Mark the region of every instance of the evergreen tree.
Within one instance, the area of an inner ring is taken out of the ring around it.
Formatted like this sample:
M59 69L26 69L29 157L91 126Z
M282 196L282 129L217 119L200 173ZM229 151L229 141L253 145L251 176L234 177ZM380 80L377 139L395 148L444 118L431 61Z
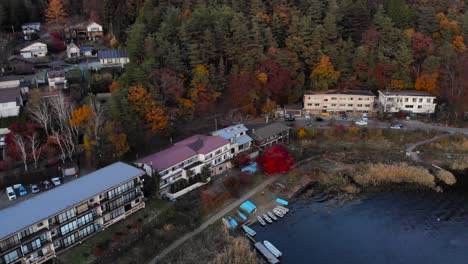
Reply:
M417 27L416 28L418 32L421 32L425 34L430 36L439 29L439 26L434 7L422 7L418 10L416 23Z
M386 3L386 8L388 16L389 16L398 28L402 29L411 28L413 23L412 24L413 18L413 12L409 5L407 4L406 0L388 0Z
M303 1L308 3L308 8L305 10L307 10L306 15L309 16L313 26L314 27L322 23L322 13L323 9L322 5L323 1L321 0L310 0L308 1Z
M465 7L465 13L463 15L462 19L461 32L465 40L468 40L468 11ZM464 2L467 3L468 3L468 0Z
M346 38L351 37L354 43L360 43L362 33L367 29L371 22L371 16L368 8L367 7L367 1L363 0L358 0L352 4L343 11L343 17L340 24L343 29L343 37Z

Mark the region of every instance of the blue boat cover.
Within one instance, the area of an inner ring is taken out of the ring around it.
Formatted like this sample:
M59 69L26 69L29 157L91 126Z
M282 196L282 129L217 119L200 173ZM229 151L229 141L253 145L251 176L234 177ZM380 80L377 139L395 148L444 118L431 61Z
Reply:
M256 162L255 162L251 164L242 168L241 171L242 172L244 172L249 171L254 173L258 171L258 167Z
M288 205L288 201L284 200L280 198L278 198L277 197L276 202L283 205Z
M255 204L254 204L248 200L246 201L242 204L241 203L240 208L244 210L245 211L250 214L250 213L256 209L256 208Z
M239 211L238 210L238 214L243 220L247 220L247 216L241 212Z

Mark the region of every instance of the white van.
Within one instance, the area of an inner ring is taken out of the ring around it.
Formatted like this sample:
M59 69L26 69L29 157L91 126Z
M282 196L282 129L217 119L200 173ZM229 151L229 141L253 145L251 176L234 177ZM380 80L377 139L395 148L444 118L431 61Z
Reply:
M15 200L17 199L14 189L10 186L11 187L7 187L6 189L6 193L8 197L8 198L10 201Z
M364 121L368 121L368 114L367 113L363 113L362 116L362 120Z

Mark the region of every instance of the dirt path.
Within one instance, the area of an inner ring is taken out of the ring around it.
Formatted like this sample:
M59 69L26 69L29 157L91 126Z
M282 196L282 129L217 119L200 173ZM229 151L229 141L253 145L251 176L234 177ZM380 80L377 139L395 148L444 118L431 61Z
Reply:
M420 146L426 144L439 140L439 139L448 137L452 134L444 134L442 135L438 135L430 139L425 140L417 142L408 146L406 149L406 155L407 155L414 161L420 163L424 163L424 162L421 158L417 152L414 152L415 149Z
M214 223L220 219L229 212L236 208L243 202L248 199L255 194L263 189L268 185L274 182L279 176L274 177L270 178L265 181L248 192L234 202L224 208L219 212L214 215L208 219L201 225L196 229L173 242L170 246L165 249L157 256L152 259L148 264L155 264L159 262L159 260L163 258L172 251L187 241L201 232L209 226Z

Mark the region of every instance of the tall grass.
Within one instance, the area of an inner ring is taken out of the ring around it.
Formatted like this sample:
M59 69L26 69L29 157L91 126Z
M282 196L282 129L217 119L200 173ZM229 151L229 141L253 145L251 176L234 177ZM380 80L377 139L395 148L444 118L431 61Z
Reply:
M463 156L465 157L456 158L450 166L451 169L456 170L464 170L468 168L468 156Z
M452 185L456 183L456 179L454 175L450 172L442 169L443 170L438 170L435 172L435 176L440 180L444 182L444 183L448 185Z
M372 164L364 165L363 169L357 172L353 177L356 182L361 185L368 186L366 185L376 186L389 183L409 183L433 188L435 185L435 177L426 169L419 167L411 166L403 162L402 163L390 164Z
M439 150L449 152L460 152L464 153L468 152L468 137L463 135L454 135L447 138L444 138L430 145L430 148L437 150Z

